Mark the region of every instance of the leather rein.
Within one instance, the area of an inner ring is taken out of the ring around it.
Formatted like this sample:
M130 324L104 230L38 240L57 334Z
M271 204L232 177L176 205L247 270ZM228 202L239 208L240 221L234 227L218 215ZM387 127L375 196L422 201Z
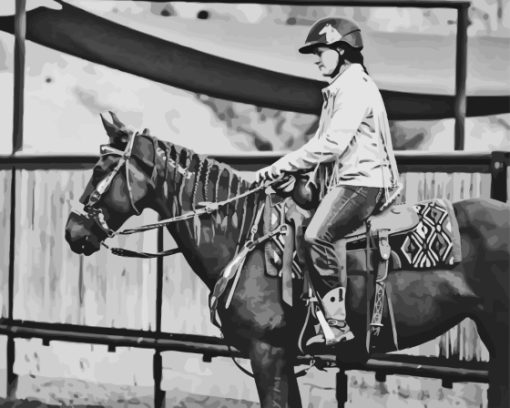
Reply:
M84 204L84 212L83 216L92 220L98 225L108 238L112 238L118 235L128 235L165 227L171 224L188 220L200 215L209 214L217 211L222 207L232 202L248 196L258 191L265 189L275 182L282 181L279 179L270 181L259 185L243 193L219 202L205 202L197 203L201 208L153 223L144 225L134 228L125 229L116 231L109 226L104 216L102 209L98 206L104 195L109 189L115 177L124 167L126 182L130 204L136 215L140 215L141 211L137 207L134 200L130 180L130 160L137 157L132 154L134 142L139 133L131 133L124 151L105 145L101 147L101 158L112 155L120 157L114 169L99 182ZM115 255L126 257L153 258L168 256L181 252L180 248L174 248L155 253L151 253L120 248L110 247L102 241L101 244ZM166 158L167 162L186 178L190 178L192 173L188 170L183 168L173 161L167 154ZM152 170L151 183L156 187L157 168L155 162ZM252 238L245 244L251 248L260 242ZM153 139L154 147L154 161L157 155L156 139Z

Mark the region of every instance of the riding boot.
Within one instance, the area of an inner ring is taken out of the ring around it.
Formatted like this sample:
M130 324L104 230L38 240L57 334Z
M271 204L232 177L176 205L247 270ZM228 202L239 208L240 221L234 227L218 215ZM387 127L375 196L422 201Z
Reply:
M345 288L341 287L328 291L321 300L322 305L326 316L326 321L321 323L329 326L329 330L333 335L324 336L324 330L320 333L312 337L307 341L306 346L309 346L322 343L328 346L334 345L340 342L352 340L354 336L345 320L346 316L345 303Z

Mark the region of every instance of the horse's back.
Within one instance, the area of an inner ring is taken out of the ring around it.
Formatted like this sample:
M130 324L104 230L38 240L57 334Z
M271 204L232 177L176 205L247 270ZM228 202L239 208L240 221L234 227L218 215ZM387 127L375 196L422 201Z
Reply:
M479 266L486 266L489 268L496 263L505 267L505 275L510 266L510 204L491 199L472 198L460 201L454 203L454 208L462 240L463 250L462 248L463 259L469 258L476 254L478 260Z
M510 204L493 199L475 198L471 198L455 202L453 204L457 215L461 214L465 215L471 224L479 222L483 224L489 224L500 227L506 228L510 228Z

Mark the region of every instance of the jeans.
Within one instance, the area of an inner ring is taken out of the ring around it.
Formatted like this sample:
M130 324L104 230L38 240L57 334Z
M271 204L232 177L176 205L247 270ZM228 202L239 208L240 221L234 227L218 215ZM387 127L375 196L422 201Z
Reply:
M382 189L375 187L341 185L331 189L325 196L319 205L306 230L304 236L308 269L314 286L319 296L323 297L328 291L341 285L339 277L339 259L334 247L333 243L359 227L373 212L377 205Z

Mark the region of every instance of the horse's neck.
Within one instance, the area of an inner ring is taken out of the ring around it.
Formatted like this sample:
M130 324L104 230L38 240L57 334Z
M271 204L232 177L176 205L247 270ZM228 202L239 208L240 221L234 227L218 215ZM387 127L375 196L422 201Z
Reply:
M222 207L217 211L170 225L169 230L186 259L192 268L208 286L212 287L229 261L233 259L237 251L248 237L255 214L255 208L261 197L252 194ZM201 208L197 205L202 201L218 202L238 195L246 191L249 187L248 183L228 167L210 159L199 160L196 155L183 167L189 169L191 175L188 179L182 175L180 171L170 168L160 202L156 209L165 218L174 217Z

